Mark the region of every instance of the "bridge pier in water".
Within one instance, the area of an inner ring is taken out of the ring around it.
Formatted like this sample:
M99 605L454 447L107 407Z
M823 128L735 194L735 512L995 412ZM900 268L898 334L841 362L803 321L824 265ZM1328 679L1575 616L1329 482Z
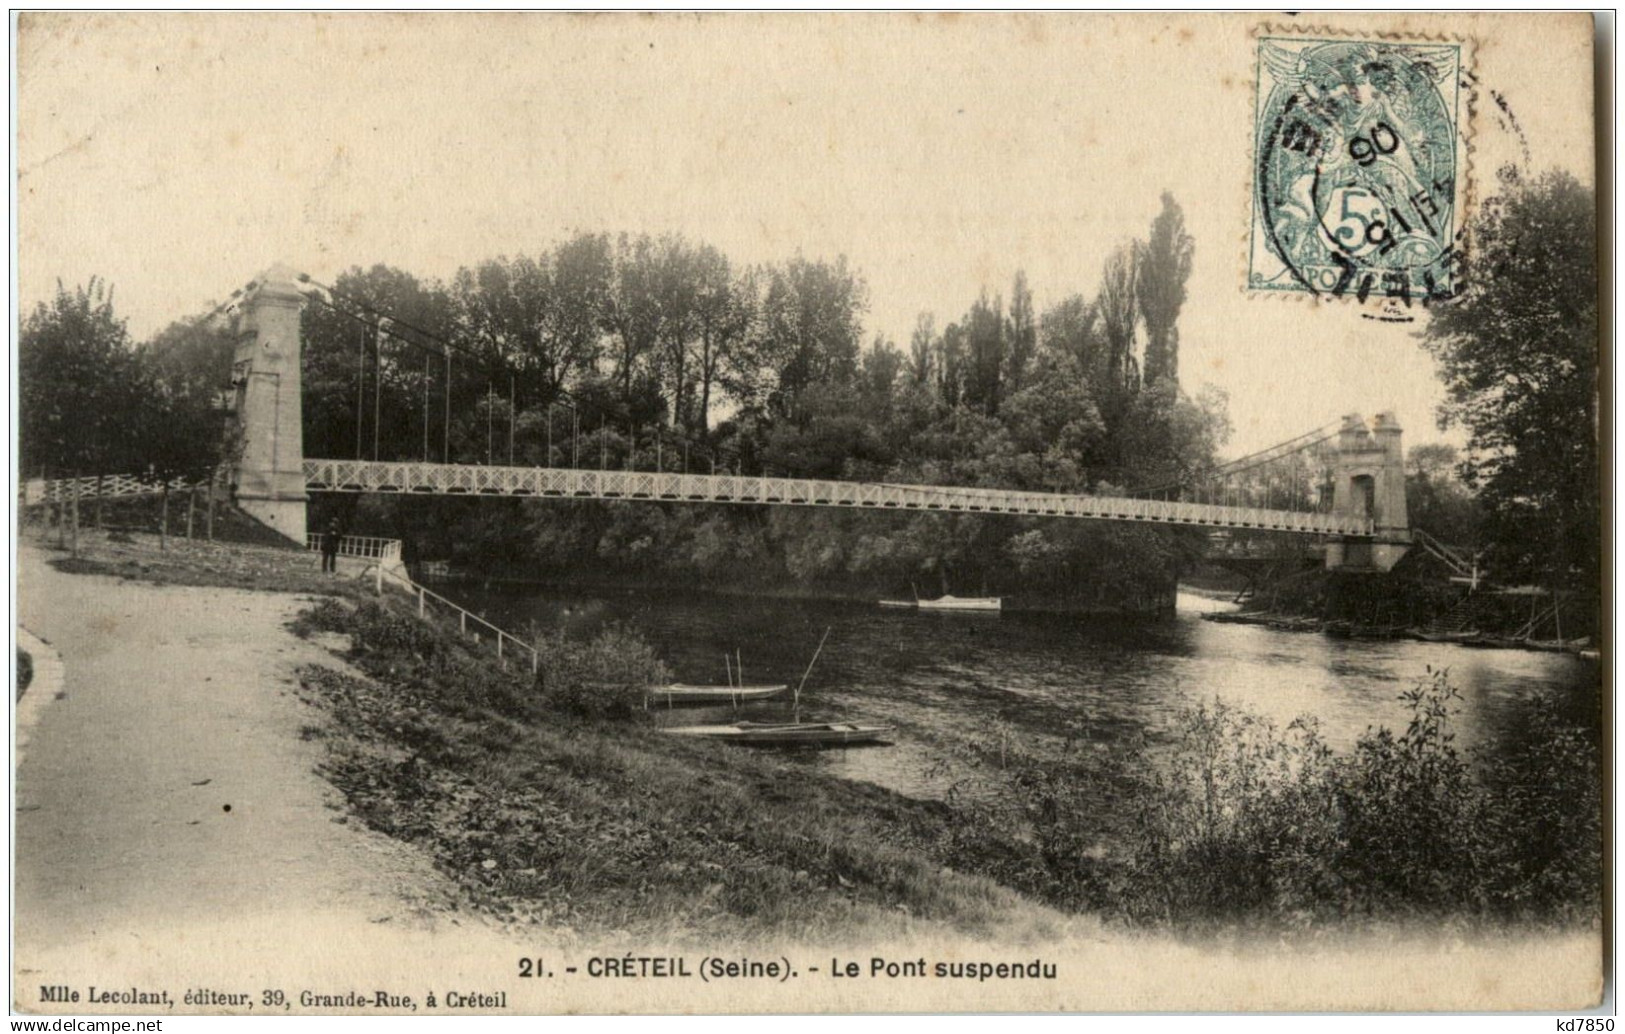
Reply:
M1336 536L1327 543L1324 566L1329 570L1344 569L1390 571L1409 549L1412 539L1408 517L1401 428L1392 412L1379 413L1370 428L1358 413L1345 416L1337 438L1332 510L1335 515L1372 519L1371 537Z
M294 271L277 265L261 276L244 301L238 319L232 376L242 449L233 469L237 504L247 513L302 546L306 539L308 498L303 466L300 314L305 297L297 285Z

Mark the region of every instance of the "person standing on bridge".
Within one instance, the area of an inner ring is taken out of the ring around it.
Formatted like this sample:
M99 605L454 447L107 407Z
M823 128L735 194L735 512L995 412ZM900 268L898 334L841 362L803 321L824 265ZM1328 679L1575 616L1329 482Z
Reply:
M341 538L338 521L334 519L329 521L327 528L322 537L321 545L323 573L336 573L336 562Z

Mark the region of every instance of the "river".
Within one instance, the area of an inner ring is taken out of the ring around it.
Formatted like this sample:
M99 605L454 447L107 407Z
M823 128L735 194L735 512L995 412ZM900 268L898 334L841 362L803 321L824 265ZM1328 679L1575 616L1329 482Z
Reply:
M1461 746L1481 745L1492 758L1521 728L1520 705L1539 690L1554 691L1575 720L1598 727L1599 667L1571 655L1469 647L1407 640L1360 640L1201 620L1204 611L1231 609L1230 604L1181 592L1176 617L1162 621L998 614L949 614L886 609L854 603L564 586L488 589L462 583L438 589L512 632L536 625L584 636L614 621L634 626L650 639L679 682L725 684L725 656L742 658L745 681L798 684L826 629L829 638L800 695L802 719L871 719L897 726L890 746L795 752L797 761L914 796L941 797L950 786L969 786L963 744L1019 738L1024 749L1058 745L1069 735L1104 744L1142 731L1154 739L1170 729L1180 710L1200 699L1218 698L1285 725L1300 715L1314 716L1328 745L1346 751L1372 725L1403 729L1409 715L1398 695L1433 668L1447 668L1462 697L1456 729ZM654 717L665 725L788 718L789 700L744 706L664 709Z

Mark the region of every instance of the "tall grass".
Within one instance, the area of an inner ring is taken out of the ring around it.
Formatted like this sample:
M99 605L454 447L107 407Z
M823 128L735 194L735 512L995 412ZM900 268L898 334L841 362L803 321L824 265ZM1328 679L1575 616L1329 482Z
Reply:
M1581 729L1563 719L1549 697L1532 699L1519 737L1492 756L1475 759L1458 747L1452 727L1460 696L1445 671L1432 671L1401 695L1411 715L1404 730L1369 730L1346 754L1330 750L1309 718L1281 728L1221 701L1199 702L1181 713L1170 748L1126 751L1121 764L1143 766L1148 776L1130 796L1117 847L1103 856L1084 848L1097 834L1098 821L1078 812L1075 784L1058 777L1054 766L1035 766L1048 776L1031 777L1033 834L1048 868L1045 895L1119 915L1130 922L1194 929L1240 926L1301 929L1350 921L1440 920L1470 923L1596 924L1601 917L1602 815L1597 746Z

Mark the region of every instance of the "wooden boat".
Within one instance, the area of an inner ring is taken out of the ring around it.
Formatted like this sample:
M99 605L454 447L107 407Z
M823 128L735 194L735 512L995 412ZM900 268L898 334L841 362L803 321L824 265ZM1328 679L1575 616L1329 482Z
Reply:
M893 726L851 722L805 723L762 723L745 721L724 725L671 727L660 730L666 734L700 737L747 744L843 744L872 742L893 731Z
M752 701L770 698L786 691L788 684L767 684L728 686L679 684L651 687L648 691L649 698L656 703L722 703Z
M915 609L918 605L917 601L901 600L892 600L882 599L877 602L882 608Z
M1430 642L1453 643L1461 643L1467 640L1476 638L1480 633L1473 631L1452 631L1434 632L1422 630L1413 630L1411 634L1417 639Z
M933 600L919 600L917 604L918 608L924 610L955 611L1000 611L1002 606L1002 597L969 597L963 598L950 595L945 595Z

